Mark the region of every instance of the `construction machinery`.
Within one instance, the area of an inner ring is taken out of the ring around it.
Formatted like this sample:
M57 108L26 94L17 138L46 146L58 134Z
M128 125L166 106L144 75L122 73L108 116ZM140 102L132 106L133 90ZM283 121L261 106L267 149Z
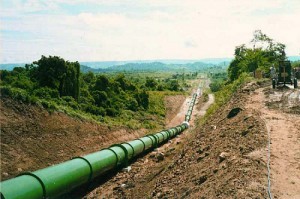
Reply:
M297 88L297 79L295 76L295 74L292 74L292 67L290 61L283 60L285 61L279 61L278 69L278 73L275 74L274 71L275 70L273 66L271 69L271 73L273 73L272 78L272 87L275 88L280 85L288 85L286 84L294 85L294 88Z

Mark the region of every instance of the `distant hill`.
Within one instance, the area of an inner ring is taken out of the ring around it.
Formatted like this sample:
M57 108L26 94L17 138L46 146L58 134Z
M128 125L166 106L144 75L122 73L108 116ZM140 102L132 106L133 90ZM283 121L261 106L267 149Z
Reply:
M300 60L300 56L288 56L288 59L291 61L299 61Z
M153 62L151 63L130 63L122 65L113 66L106 69L106 71L115 71L119 72L124 71L147 71L151 72L158 71L165 71L172 70L172 68L167 65L160 62Z
M172 59L152 60L140 60L120 61L108 61L88 62L80 62L80 64L91 68L99 69L99 68L103 69L110 68L114 66L123 66L128 64L132 65L133 64L145 64L160 63L168 65L173 64L178 65L195 63L196 62L200 62L209 64L213 64L218 65L225 62L225 63L229 63L232 59L233 58L207 58L209 59L190 60Z
M84 65L80 64L80 68L81 72L85 73L90 72L99 73L97 72L102 72L102 69L91 68L91 67Z
M209 64L201 62L197 62L184 64L167 64L159 62L151 62L149 63L129 63L122 65L117 65L106 68L97 68L99 69L89 67L85 65L81 65L81 71L84 72L96 72L94 73L103 72L132 72L136 71L140 72L144 71L145 72L168 71L180 71L182 72L183 70L190 71L197 71L205 69L214 66L213 64Z
M97 69L100 68L106 68L117 65L122 65L126 63L127 62L119 61L97 61L93 62L80 62L80 64L88 67Z
M3 70L10 70L8 71L13 70L13 68L18 67L25 67L25 64L27 63L10 63L8 64L0 64L0 69Z
M206 58L208 59L190 60L171 59L161 60L143 60L121 61L112 61L80 62L81 66L81 71L84 72L112 72L117 71L115 72L130 71L150 71L148 72L155 71L182 70L184 69L192 71L203 69L203 67L220 66L223 68L228 66L233 58ZM10 63L6 64L0 64L0 70L11 70L15 67L24 67L26 63ZM300 56L288 56L289 61L295 61L300 60Z

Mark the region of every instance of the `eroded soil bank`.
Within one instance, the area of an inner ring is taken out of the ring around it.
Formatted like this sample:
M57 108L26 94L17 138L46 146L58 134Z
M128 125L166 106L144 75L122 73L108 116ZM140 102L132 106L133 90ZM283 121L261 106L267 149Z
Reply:
M160 148L131 164L131 170L118 172L115 176L105 182L104 184L94 185L88 189L86 195L80 197L87 198L266 198L267 173L266 160L266 153L267 135L265 125L258 112L245 106L251 96L260 85L255 84L250 84L234 95L231 101L220 109L203 125L190 129ZM233 111L236 114L228 114Z
M103 148L108 147L113 144L132 140L146 134L150 131L145 129L134 130L124 127L109 127L106 125L71 117L61 112L56 112L50 113L42 108L18 102L8 98L2 98L0 105L1 147L1 181L11 178L25 171L32 171L63 162L77 156L83 155L97 151ZM177 114L173 111L178 111L185 99L184 95L167 96L165 100L166 110L166 122L172 120Z

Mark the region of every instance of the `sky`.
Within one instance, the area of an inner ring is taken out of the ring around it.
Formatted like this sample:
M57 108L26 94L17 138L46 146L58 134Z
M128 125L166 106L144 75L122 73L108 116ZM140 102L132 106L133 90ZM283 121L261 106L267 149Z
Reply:
M235 47L241 44L249 44L255 30L260 30L276 41L286 44L286 52L288 56L300 56L300 0L155 0L25 0L0 0L0 63L30 63L39 59L43 55L56 55L70 61L113 61L167 59L193 59L233 57Z

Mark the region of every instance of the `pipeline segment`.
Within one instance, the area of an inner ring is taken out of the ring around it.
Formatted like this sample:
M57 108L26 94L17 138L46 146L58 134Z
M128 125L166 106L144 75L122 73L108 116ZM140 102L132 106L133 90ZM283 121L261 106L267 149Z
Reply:
M197 94L194 94L190 103L188 111L185 118L185 122L175 127L161 131L155 134L150 134L138 139L124 143L112 145L111 147L92 153L82 157L76 157L71 160L49 167L32 172L24 173L14 178L1 182L0 187L1 198L10 199L36 199L55 198L74 189L76 187L90 182L95 178L108 171L120 167L127 166L129 161L149 150L153 149L181 133L188 128L194 104L196 100Z
M70 191L79 186L90 182L95 178L108 171L121 166L126 166L130 160L148 150L153 149L179 134L189 127L184 123L177 126L154 134L145 136L139 139L120 144L113 145L110 147L82 157L76 157L71 160L49 167L29 173L25 173L15 178L1 182L0 184L2 197L8 199L24 199L28 198L32 199L49 198L54 198Z
M192 97L192 99L189 106L188 110L185 116L185 121L188 122L190 121L192 114L193 109L198 95L197 93L194 93Z

